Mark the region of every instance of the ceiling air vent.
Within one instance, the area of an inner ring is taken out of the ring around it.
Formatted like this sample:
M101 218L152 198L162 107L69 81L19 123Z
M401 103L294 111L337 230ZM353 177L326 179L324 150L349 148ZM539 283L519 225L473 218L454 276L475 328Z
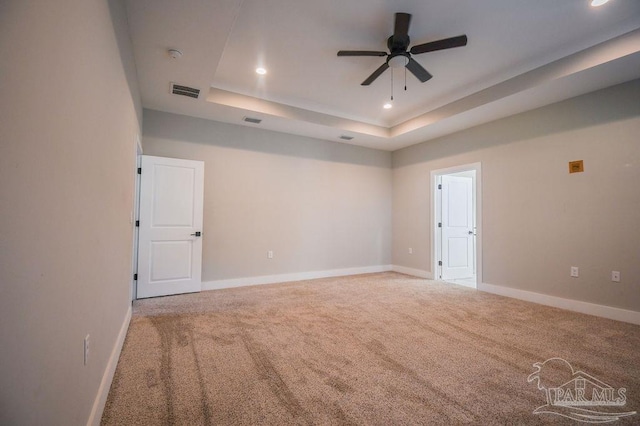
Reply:
M243 120L243 121L255 124L257 124L261 123L262 120L257 118L248 117L244 117Z
M182 85L174 84L176 83L171 83L171 92L172 94L185 96L198 99L200 93L200 89L198 89Z
M355 137L352 136L342 135L341 134L340 139L345 140L351 140Z

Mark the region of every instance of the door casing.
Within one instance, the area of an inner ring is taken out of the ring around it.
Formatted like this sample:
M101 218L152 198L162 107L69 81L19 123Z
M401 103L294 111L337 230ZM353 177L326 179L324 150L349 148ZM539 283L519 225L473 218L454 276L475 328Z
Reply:
M132 215L133 235L132 266L130 296L132 301L136 299L138 262L138 246L139 228L135 225L139 218L140 183L140 175L136 172L141 166L141 157L143 153L142 147L139 135L136 135L134 182L134 207Z
M431 270L435 279L440 279L441 271L438 262L441 257L440 251L442 246L440 239L440 233L438 228L438 224L441 220L440 215L441 209L437 186L441 176L475 170L475 201L476 232L475 245L476 267L476 285L471 287L477 288L478 283L482 283L482 192L482 185L481 162L466 164L442 169L432 170L430 178L430 209L432 220L430 237L431 241Z

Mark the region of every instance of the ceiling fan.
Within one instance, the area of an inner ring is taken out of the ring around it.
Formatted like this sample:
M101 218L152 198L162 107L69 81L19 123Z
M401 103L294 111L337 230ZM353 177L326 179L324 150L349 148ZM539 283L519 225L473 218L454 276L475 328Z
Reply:
M396 68L405 67L417 78L422 82L425 82L433 76L410 56L413 55L464 46L467 44L467 36L465 35L434 41L414 46L408 51L410 40L408 33L409 27L412 15L407 13L395 13L395 21L394 34L389 37L387 41L387 45L390 53L379 51L352 51L342 50L337 53L337 56L372 56L387 57L386 61L365 80L360 84L365 86L369 85L385 71L390 67Z

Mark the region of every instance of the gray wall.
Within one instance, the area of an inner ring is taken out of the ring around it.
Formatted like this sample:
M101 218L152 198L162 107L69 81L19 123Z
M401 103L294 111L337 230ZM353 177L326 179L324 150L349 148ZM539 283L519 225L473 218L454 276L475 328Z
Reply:
M640 311L640 135L640 79L474 128L401 150L393 152L393 264L432 272L430 238L430 174L431 170L478 162L482 163L483 282L566 298ZM584 159L585 173L568 174L568 161ZM612 283L609 278L612 270L621 271L622 283ZM579 266L580 278L569 278L570 266ZM414 255L407 255L408 247L414 248Z
M183 116L150 110L144 110L143 150L145 154L205 161L204 229L202 281L359 267L389 265L391 257L391 154L386 152ZM274 259L267 259L267 250L274 250Z
M112 350L130 304L132 226L129 221L133 205L134 161L134 139L139 130L139 101L123 5L118 2L70 0L50 1L0 1L0 129L0 286L0 425L28 424L79 425L87 422ZM83 366L83 340L86 334L91 334L91 353L88 366Z

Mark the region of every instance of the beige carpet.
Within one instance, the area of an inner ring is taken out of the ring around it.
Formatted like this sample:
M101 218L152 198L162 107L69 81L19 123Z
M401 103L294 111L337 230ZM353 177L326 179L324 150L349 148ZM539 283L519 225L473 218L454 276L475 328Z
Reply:
M616 417L606 413L640 412L640 327L501 297L458 286L391 273L384 273L230 289L137 301L102 420L103 425L335 424L580 424L564 415L584 415L586 408L602 419L620 419L613 424L640 424L640 413ZM547 403L546 389L557 388L577 375L586 379L590 399L590 386L610 386L617 396L620 388L626 388L624 406L556 407L534 411ZM537 374L534 365L555 357L565 359L571 366L558 360L549 361Z

